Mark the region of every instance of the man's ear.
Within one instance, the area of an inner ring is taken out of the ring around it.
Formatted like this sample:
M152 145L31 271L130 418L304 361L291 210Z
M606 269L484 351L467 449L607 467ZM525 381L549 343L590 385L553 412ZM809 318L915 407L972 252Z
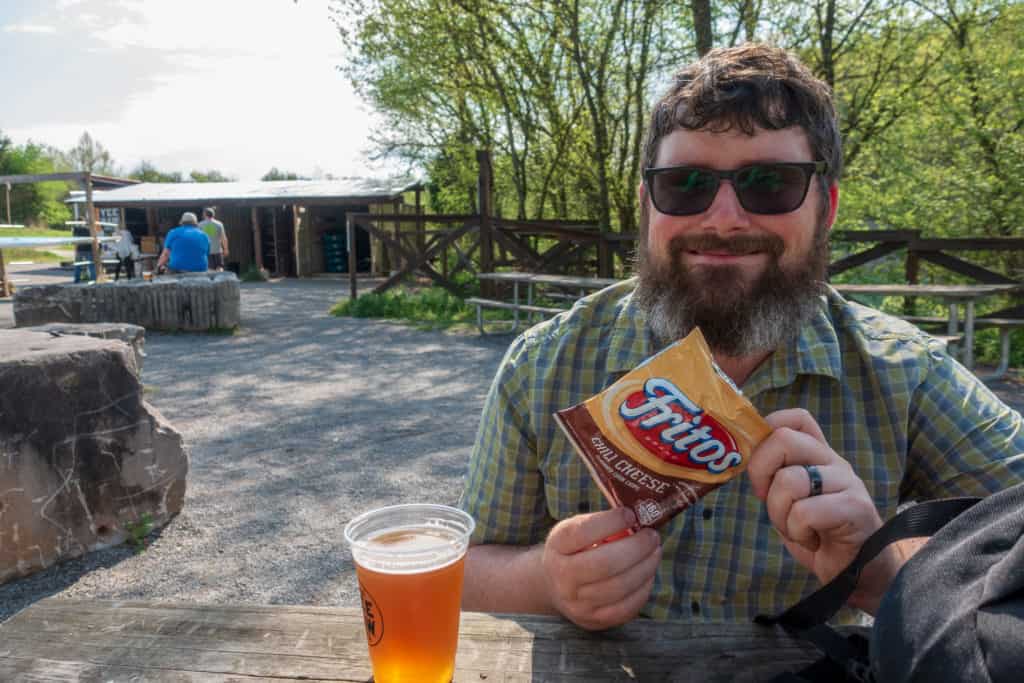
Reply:
M830 186L828 191L829 199L829 209L827 221L827 226L830 231L836 219L839 201L839 185L834 181Z

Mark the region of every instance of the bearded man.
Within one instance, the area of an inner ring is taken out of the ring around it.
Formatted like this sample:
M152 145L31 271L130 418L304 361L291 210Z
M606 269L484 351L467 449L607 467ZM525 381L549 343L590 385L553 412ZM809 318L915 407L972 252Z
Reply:
M906 501L991 493L1023 480L1024 422L930 337L907 323L845 300L825 283L829 233L838 208L841 144L830 89L787 52L761 44L714 51L677 73L669 90L654 106L644 150L638 277L583 299L570 311L532 328L512 343L489 390L460 505L478 521L466 564L463 607L472 610L561 614L587 629L605 629L637 617L739 621L784 610L843 570L869 536ZM718 363L775 430L754 452L746 474L715 490L664 526L600 543L636 523L631 510L610 507L551 415L600 392L647 358L699 326ZM892 546L867 568L840 621L857 619L857 609L873 612L889 582L914 549L907 543Z

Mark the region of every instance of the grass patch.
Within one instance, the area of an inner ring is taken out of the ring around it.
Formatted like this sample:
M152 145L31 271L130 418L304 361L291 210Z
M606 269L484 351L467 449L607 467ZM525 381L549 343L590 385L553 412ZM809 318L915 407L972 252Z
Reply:
M476 307L466 304L464 300L439 287L412 290L403 288L380 293L361 294L356 300L347 299L340 301L331 308L330 314L341 317L398 319L411 322L422 329L442 329L468 323L476 323ZM485 320L502 320L512 318L509 311L485 311Z
M54 262L58 263L66 259L66 257L38 248L3 248L3 254L5 263L9 264L16 261L49 262Z
M57 230L41 228L0 228L0 237L56 237L69 238L72 236L70 230Z

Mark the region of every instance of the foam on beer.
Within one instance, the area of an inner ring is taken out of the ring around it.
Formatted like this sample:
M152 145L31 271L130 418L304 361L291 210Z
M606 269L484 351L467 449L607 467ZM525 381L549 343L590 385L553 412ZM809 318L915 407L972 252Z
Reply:
M362 567L378 572L396 574L409 574L440 569L458 561L466 552L467 542L459 537L466 535L459 531L447 528L442 524L427 524L393 527L372 532L363 540L352 546L353 558Z

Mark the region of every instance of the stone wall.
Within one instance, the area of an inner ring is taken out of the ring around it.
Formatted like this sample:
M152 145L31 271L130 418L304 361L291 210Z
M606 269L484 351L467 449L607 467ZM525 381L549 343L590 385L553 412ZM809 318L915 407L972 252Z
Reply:
M14 295L13 308L16 327L28 327L51 323L81 323L120 322L136 324L151 330L174 331L205 331L231 329L240 325L240 282L232 272L161 276L149 281L136 279L115 282L50 285L20 288Z
M142 397L142 387L133 369L132 351L125 342L74 335L60 335L18 329L0 331L0 565L0 584L85 553L124 542L133 527L149 515L155 528L165 524L182 509L189 465L180 434Z

